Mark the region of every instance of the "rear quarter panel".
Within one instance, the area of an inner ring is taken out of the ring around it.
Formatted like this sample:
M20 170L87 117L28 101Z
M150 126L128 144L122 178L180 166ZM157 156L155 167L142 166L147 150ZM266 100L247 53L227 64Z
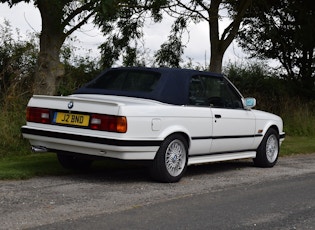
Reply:
M178 106L163 104L156 104L158 105L132 106L121 106L120 115L127 116L128 126L127 137L132 139L157 140L163 140L168 136L174 133L183 133L187 137L190 148L190 154L196 154L210 151L211 139L203 140L196 140L192 141L192 137L208 137L212 135L212 114L210 108L186 106Z

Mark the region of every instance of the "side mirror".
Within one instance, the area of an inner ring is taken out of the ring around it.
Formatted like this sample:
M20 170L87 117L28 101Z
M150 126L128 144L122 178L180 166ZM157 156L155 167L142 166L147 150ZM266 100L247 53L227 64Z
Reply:
M244 105L245 109L250 109L256 106L256 99L254 98L245 98L244 101Z

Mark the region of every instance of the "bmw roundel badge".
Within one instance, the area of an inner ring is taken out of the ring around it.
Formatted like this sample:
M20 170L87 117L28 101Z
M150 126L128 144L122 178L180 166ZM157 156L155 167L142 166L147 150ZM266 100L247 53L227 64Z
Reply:
M74 105L73 101L70 101L68 104L68 108L71 109L72 109Z

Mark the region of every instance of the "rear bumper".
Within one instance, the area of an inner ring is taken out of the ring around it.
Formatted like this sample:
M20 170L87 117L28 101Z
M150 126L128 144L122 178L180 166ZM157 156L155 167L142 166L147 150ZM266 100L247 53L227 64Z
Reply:
M84 154L114 158L126 160L153 160L158 149L162 142L163 141L149 140L129 140L115 139L93 136L83 134L62 132L35 128L27 126L22 126L21 131L24 138L29 140L32 147L38 151L64 151Z

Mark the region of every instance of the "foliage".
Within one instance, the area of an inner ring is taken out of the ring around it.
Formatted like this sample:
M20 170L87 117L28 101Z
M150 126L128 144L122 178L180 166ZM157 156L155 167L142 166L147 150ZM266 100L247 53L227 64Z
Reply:
M18 35L15 38L9 24L5 22L5 25L0 27L1 46L0 47L0 72L1 76L0 83L1 88L0 103L0 157L11 155L23 155L30 153L28 142L22 139L20 131L20 127L25 123L25 109L27 102L31 95L31 89L36 61L38 48L36 44L37 38L35 34L27 36L27 40ZM230 64L223 70L225 72L245 96L255 96L258 100L258 104L257 108L278 114L284 119L285 129L286 133L292 136L315 136L315 102L306 100L298 95L291 89L295 87L292 82L282 77L281 73L271 69L265 64L256 63L242 64ZM75 55L75 48L70 45L62 47L61 54L61 59L62 63L65 67L65 73L64 77L60 79L61 84L58 90L60 94L66 95L70 93L75 89L96 76L100 71L100 65L98 61L88 56L84 57ZM197 68L203 70L203 67L193 66L190 60L185 66L191 68ZM144 51L142 54L144 59L148 59L147 55Z
M20 126L25 123L25 107L29 97L31 96L34 72L38 49L36 45L36 37L33 33L28 35L29 40L25 41L24 42L18 31L14 34L9 23L5 21L4 25L0 25L0 112L0 156L6 155L12 152L17 153L24 150L22 146L26 146L25 141L21 139Z
M76 57L71 64L69 63L65 63L65 76L60 79L59 86L57 90L57 94L60 95L68 95L72 93L77 89L85 84L89 81L96 77L99 74L100 70L98 66L98 62L96 60L92 60L88 57Z
M273 72L265 63L256 63L240 64L238 65L230 63L225 69L226 74L228 75L230 79L242 93L245 97L252 96L262 100L264 104L260 106L266 109L275 113L279 113L281 108L279 104L275 102L280 100L281 97L286 97L287 93L285 83L282 79L279 79L275 72Z
M40 0L33 0L34 6L38 8L41 14L42 22L42 30L40 34L40 50L38 56L35 74L34 87L35 94L42 94L55 95L58 83L58 78L63 77L65 73L65 66L60 63L60 50L66 38L68 37L76 30L86 23L92 20L98 25L106 36L106 41L101 47L103 54L103 68L111 67L115 61L119 58L121 53L125 50L126 55L131 54L131 57L125 57L124 62L130 64L135 64L137 59L135 58L136 53L132 43L133 40L138 40L142 35L141 29L145 20L147 12L151 12L151 15L154 21L159 21L162 17L159 10L161 5L165 4L166 0L90 0L83 1L65 0L56 0L52 1ZM11 7L20 2L22 0L1 0L1 3L8 3ZM26 3L31 1L25 0Z
M157 51L154 56L158 66L180 67L180 63L182 62L182 58L181 57L184 52L184 46L182 43L182 36L187 25L186 23L186 19L182 17L180 17L175 20L175 22L172 27L171 33L168 37L168 41L164 42L161 46L160 50Z
M35 72L33 92L37 94L41 94L54 95L56 92L56 87L58 83L58 78L63 76L65 72L64 66L60 62L59 57L61 48L66 38L72 34L76 30L89 21L101 7L103 0L97 0L76 1L72 0L56 0L52 1L40 0L35 0L31 2L39 9L42 20L42 29L39 35L40 42L39 43L39 50ZM1 3L8 3L11 7L23 1L19 0L1 0ZM23 2L30 2L32 1L26 0Z
M289 97L291 98L286 98L279 103L283 106L281 114L284 121L285 127L286 132L290 135L295 136L315 136L315 101L306 101L297 97L293 98Z
M210 45L211 53L209 71L222 73L222 62L224 53L231 43L239 30L239 27L245 13L250 6L251 0L237 0L231 1L213 0L209 1L201 0L193 0L189 1L183 0L170 0L164 10L166 13L175 18L170 35L168 38L169 40L161 45L161 49L156 54L158 64L166 64L170 66L179 66L184 47L181 43L181 39L183 34L183 31L187 29L191 23L198 23L201 21L205 21L209 26ZM220 33L219 22L224 16L230 19L228 26L224 28L223 33Z
M65 1L61 0L57 0L50 2L43 0L34 0L33 3L37 7L41 13L42 21L42 30L40 34L40 49L37 68L35 75L35 83L34 90L36 93L53 95L56 91L55 87L58 83L57 78L62 77L65 71L64 67L59 61L59 56L62 45L67 37L91 19L94 18L94 23L99 26L105 36L105 41L100 47L102 55L101 66L104 68L112 67L117 60L123 60L123 65L133 66L146 64L139 51L139 41L143 35L143 28L148 17L155 22L161 22L163 16L162 12L166 12L175 18L168 40L161 45L161 49L155 53L156 63L164 66L179 67L182 60L181 56L185 47L182 43L181 39L184 31L188 28L189 22L197 23L202 20L208 22L210 33L211 52L210 69L215 72L221 72L222 66L222 59L225 51L236 35L245 12L250 7L251 0L224 1L220 0L205 1L193 0L188 2L179 0L95 0L79 1L69 0ZM219 21L224 16L231 18L230 24L226 27L221 35L219 33ZM2 3L7 3L11 6L23 1L19 0L1 0ZM229 12L223 15L222 12ZM32 2L28 0L24 2Z
M111 0L103 4L102 10L97 13L95 17L95 22L101 29L105 37L105 42L99 47L101 51L102 57L101 62L102 68L108 68L114 65L117 60L123 60L123 63L127 66L136 66L140 64L144 64L144 60L141 56L142 52L139 51L139 42L143 36L143 28L147 19L149 18L155 22L160 22L162 18L161 10L168 0L123 0L119 1Z
M291 82L279 77L279 73L271 70L266 64L256 63L250 63L246 65L238 65L229 63L229 65L225 67L225 72L229 77L229 78L243 94L246 97L255 97L257 100L257 109L268 111L279 115L283 118L285 131L287 135L296 136L315 136L315 100L309 100L297 94L293 94L291 90L292 87Z
M314 136L286 136L285 140L282 145L281 148L280 152L280 156L286 155L301 154L305 154L314 153L315 151L315 147Z
M296 86L294 89L296 94L299 94L308 98L315 99L315 34L310 31L315 31L315 7L312 0L299 0L293 1L289 0L279 1L272 1L266 0L264 1L258 1L256 5L258 7L253 7L244 22L238 40L241 47L253 57L278 59L286 73L281 76L292 82Z
M19 98L20 99L11 100L10 103L11 104L10 108L6 107L7 108L1 107L4 105L1 105L0 122L1 129L0 130L0 157L13 154L16 155L21 155L29 150L29 146L27 142L21 138L20 127L25 124L25 108L27 103L25 99Z
M26 41L18 34L16 38L13 34L10 24L7 21L4 26L0 25L0 36L1 40L0 51L0 111L0 157L11 155L19 155L29 153L29 145L27 141L22 139L20 130L21 126L25 124L25 109L28 101L32 94L32 83L34 80L34 72L38 50L36 41L37 37L32 34L28 35ZM65 67L65 77L61 79L61 85L58 91L62 94L69 94L76 88L80 86L95 76L100 71L98 67L98 62L88 57L81 57L73 55L75 48L70 46L66 46L62 48L62 60Z
M61 52L61 60L65 68L65 75L59 79L57 91L57 95L68 95L72 93L77 89L85 84L94 78L100 73L100 69L99 60L96 58L91 58L88 53L86 56L76 55L76 48L70 44L67 44L62 47Z
M154 56L156 65L160 66L179 67L181 62L183 61L181 57L185 47L182 43L182 39L184 32L188 32L188 28L191 23L197 23L201 21L205 21L209 24L211 48L210 70L217 72L221 72L223 55L237 33L243 16L250 5L250 0L225 1L217 0L208 1L162 0L138 0L120 1L110 0L96 16L95 22L99 25L105 35L105 41L100 47L102 54L102 67L105 68L111 67L117 60L123 60L123 63L129 66L136 66L143 63L143 61L139 61L138 42L143 36L143 28L147 19L150 18L155 22L160 22L164 12L175 18L170 34L165 42L161 46ZM222 12L229 12L226 16L230 18L231 22L225 29L221 36L219 33L219 21L223 17Z
M21 97L22 95L27 96L32 92L32 83L35 70L38 48L36 44L37 38L35 34L27 34L29 40L25 42L17 30L15 35L9 23L10 22L5 21L4 25L0 25L0 100L2 100L8 104L13 99L17 97Z

